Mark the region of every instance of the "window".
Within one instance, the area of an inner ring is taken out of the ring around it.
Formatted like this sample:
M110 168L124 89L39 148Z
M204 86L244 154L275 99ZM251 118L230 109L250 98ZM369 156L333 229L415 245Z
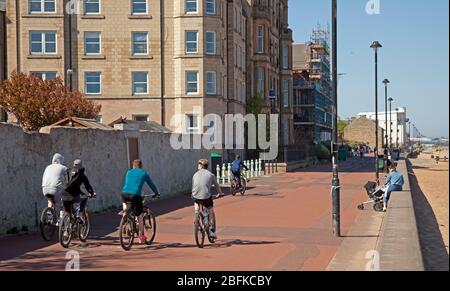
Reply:
M84 14L100 14L100 0L84 0Z
M85 55L97 55L101 53L101 33L99 32L85 32L84 36L85 46Z
M132 91L133 95L143 95L148 94L148 73L146 72L133 72L132 75Z
M217 73L215 72L207 72L206 75L206 82L207 92L206 90L207 95L216 95L217 93Z
M134 121L143 122L148 122L149 120L149 116L147 115L133 115L132 118Z
M284 80L283 83L283 103L284 107L289 107L289 103L290 87L289 80Z
M205 10L207 14L211 15L215 15L216 13L216 5L215 1L217 0L205 0Z
M57 74L57 72L31 72L31 74L42 79L43 80L52 80L56 78Z
M265 35L264 26L260 25L257 30L257 52L260 53L264 53L264 42L265 40L264 33Z
M30 33L30 53L33 54L56 54L56 32L47 32L33 31L31 32Z
M283 48L283 69L289 69L289 47L288 45L284 45Z
M85 93L88 94L93 95L97 95L101 94L101 73L99 72L86 72L85 75Z
M56 13L56 1L54 0L29 0L29 12L32 13Z
M186 53L190 53L190 54L199 52L198 51L198 32L194 31L186 31L185 38L186 36Z
M196 13L198 12L197 7L197 0L185 0L185 13Z
M206 54L213 55L217 54L216 53L216 33L214 32L206 32Z
M186 114L186 132L189 133L199 133L199 116L195 114Z
M102 123L103 122L103 118L102 115L97 115L95 119L97 121L95 122Z
M265 97L265 75L264 68L258 68L257 71L258 85L257 90L258 94L259 94L263 97Z
M143 15L148 14L148 0L132 0L132 14L135 15Z
M197 94L199 93L198 86L198 71L187 71L186 74L186 94Z
M132 54L135 55L147 55L148 53L148 33L146 32L133 32L132 35Z

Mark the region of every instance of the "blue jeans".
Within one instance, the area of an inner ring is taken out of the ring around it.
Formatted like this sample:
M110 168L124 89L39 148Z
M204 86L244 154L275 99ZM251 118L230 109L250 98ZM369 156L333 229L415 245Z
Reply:
M400 191L404 190L402 188L402 186L398 185L390 185L387 189L385 194L384 197L383 201L386 206L390 198L392 192Z

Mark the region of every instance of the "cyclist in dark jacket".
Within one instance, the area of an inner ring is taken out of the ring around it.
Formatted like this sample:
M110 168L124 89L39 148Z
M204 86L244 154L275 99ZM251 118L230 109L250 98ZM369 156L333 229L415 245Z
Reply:
M82 192L80 187L83 185L90 195L90 197L95 197L96 195L85 173L85 169L82 164L82 161L78 159L74 161L69 184L68 185L65 190L62 198L64 207L66 212L70 213L72 210L72 205L75 203L80 203L80 212L84 212L86 208L88 196Z
M241 170L244 169L248 171L248 167L246 167L244 163L241 161L240 156L239 154L238 156L237 154L236 159L231 165L231 171L235 179L236 177L238 181L239 186L237 187L242 188L241 177Z

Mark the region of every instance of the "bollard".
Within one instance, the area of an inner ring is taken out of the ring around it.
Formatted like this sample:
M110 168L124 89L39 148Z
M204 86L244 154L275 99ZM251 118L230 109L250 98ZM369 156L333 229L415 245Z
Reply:
M220 166L219 163L216 167L216 172L217 174L216 179L217 177L217 181L220 185L221 179L220 170Z
M258 159L258 175L259 177L262 176L262 160L260 159Z
M255 172L256 166L255 168L256 163L255 165L255 160L251 160L251 177L254 178L255 176Z
M227 183L230 184L231 182L231 163L228 163L228 168L227 179Z
M222 164L222 176L221 174L222 181L222 185L225 185L226 181L225 178L226 180L226 171L225 164Z

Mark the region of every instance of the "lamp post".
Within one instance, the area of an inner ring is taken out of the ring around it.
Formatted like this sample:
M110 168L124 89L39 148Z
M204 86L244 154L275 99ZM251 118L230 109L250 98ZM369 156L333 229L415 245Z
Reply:
M409 146L411 149L412 145L412 141L411 128L411 121L408 122L409 128Z
M399 108L394 109L396 110L396 148L399 149L399 136L400 132L399 125Z
M333 122L332 150L333 154L332 161L333 159L333 168L332 191L332 222L333 232L335 236L340 237L341 233L340 224L340 184L338 168L338 149L339 151L338 142L338 99L337 84L338 80L337 61L337 0L332 0L332 80L332 91L334 107Z
M385 137L385 148L384 152L386 161L387 163L388 157L388 146L389 148L388 142L389 144L388 137L388 95L388 84L391 82L387 79L383 80L383 82L385 86Z
M390 117L389 130L389 134L390 144L389 149L391 150L393 145L392 132L393 134L392 125L393 125L392 120L392 103L394 100L393 98L389 98L390 107L389 112Z
M375 54L375 144L376 142L375 148L375 152L376 174L376 180L378 184L380 183L379 176L379 134L378 127L379 129L378 114L378 50L383 47L382 46L378 41L374 41L370 47L374 50Z

